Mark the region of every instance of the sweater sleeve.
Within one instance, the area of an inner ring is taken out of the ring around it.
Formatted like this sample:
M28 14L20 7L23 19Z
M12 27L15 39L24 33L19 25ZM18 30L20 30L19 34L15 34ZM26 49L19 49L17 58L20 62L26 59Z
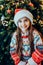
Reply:
M17 65L19 63L20 59L17 53L16 54L17 48L17 42L16 35L18 34L14 33L11 39L10 46L10 53L11 57L14 61L15 65Z
M41 36L37 30L34 30L33 32L34 42L33 40L34 45L34 49L38 49L39 51L43 49L43 42Z
M42 60L43 62L43 42L41 36L38 31L34 30L33 34L34 38L34 48L35 50L32 55L32 59L37 63L39 64Z
M11 54L16 53L17 47L17 43L16 45L17 41L16 38L16 33L14 33L11 39L10 46L10 52Z
M35 50L32 54L32 56L28 61L27 65L29 64L30 65L36 65L41 63L42 60L43 62L43 42L41 37L39 33L37 32L39 31L34 30L33 33L34 41L33 39L34 47Z

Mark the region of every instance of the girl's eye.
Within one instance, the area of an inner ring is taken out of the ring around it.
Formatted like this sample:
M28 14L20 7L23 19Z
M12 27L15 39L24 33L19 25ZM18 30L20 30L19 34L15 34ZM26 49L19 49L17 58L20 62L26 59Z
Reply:
M18 21L21 22L21 20Z

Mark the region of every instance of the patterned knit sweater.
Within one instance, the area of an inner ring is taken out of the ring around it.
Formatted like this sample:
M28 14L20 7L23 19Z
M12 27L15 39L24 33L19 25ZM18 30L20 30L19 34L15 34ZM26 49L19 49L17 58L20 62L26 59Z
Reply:
M30 55L31 54L31 47L30 47L30 42L28 38L29 32L28 31L25 34L21 33L21 37L23 42L23 45L22 45L22 59L23 59L23 61L26 61L27 62L29 58L31 58ZM33 43L34 43L34 49L38 48L40 52L41 50L43 50L43 42L42 42L41 36L39 34L37 30L33 30L33 33L32 33L34 38ZM16 57L19 57L17 55L15 55L16 54L16 50L17 50L17 44L16 43L17 43L16 35L17 35L17 32L14 32L13 36L12 36L11 43L10 43L10 54L11 54L11 56L14 61L16 59ZM16 62L16 61L15 61ZM16 64L16 63L15 64Z

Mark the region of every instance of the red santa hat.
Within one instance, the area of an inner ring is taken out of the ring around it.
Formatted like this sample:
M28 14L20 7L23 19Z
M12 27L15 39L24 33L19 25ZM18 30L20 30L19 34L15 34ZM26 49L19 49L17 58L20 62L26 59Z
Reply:
M22 17L27 17L31 22L32 24L33 22L33 16L28 10L22 9L15 9L15 12L14 21L17 27L18 23L17 25L19 19L24 18Z

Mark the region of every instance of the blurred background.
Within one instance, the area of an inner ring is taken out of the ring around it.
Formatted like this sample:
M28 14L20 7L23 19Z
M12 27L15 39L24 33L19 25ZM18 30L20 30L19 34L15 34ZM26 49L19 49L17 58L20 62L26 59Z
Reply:
M21 8L29 10L33 15L34 17L33 25L42 35L43 37L43 0L0 0L0 65L4 65L2 64L9 65L14 65L13 60L12 60L9 52L10 48L10 45L9 47L11 39L12 35L12 34L16 29L17 28L16 25L15 25L13 20L14 18L15 12L14 14L15 8Z

